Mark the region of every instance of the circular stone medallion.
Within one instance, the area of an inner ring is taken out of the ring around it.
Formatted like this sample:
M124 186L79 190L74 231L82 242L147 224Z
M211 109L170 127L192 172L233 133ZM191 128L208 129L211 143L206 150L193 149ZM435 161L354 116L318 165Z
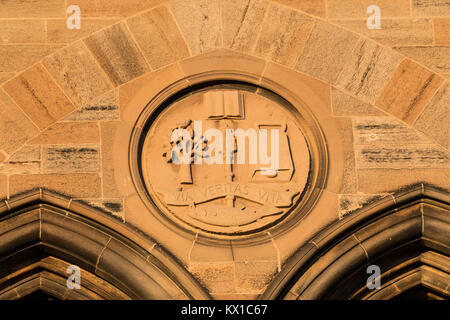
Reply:
M277 95L256 88L211 86L184 96L164 108L149 124L142 148L141 164L143 180L151 199L168 218L184 227L212 234L235 235L252 233L274 225L291 212L299 201L308 181L311 161L307 143L294 111L288 109Z

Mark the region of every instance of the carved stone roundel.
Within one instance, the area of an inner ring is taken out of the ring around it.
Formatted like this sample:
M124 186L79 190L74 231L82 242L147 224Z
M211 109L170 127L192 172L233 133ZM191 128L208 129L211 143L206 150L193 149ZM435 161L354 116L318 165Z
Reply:
M155 117L150 125L142 147L141 166L146 189L157 207L170 219L181 226L210 234L232 235L247 234L262 230L275 224L291 213L299 201L308 181L311 160L306 140L295 114L272 97L257 90L235 87L211 86L184 96L168 105Z

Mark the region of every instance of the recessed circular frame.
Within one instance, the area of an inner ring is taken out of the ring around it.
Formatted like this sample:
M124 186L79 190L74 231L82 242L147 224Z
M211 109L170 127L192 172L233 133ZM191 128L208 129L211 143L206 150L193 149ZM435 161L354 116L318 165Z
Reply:
M180 233L200 234L202 239L213 241L234 240L253 241L285 231L308 213L317 200L325 182L328 158L323 136L319 126L304 104L292 97L289 92L274 84L264 88L252 81L240 81L223 73L219 75L206 74L189 79L188 86L175 83L152 99L141 113L133 131L130 148L130 167L133 180L139 195L151 213L156 215L166 225Z

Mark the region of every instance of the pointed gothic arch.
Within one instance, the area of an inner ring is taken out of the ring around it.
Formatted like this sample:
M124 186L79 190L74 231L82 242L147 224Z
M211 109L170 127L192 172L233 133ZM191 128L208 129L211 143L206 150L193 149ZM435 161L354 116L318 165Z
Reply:
M113 218L99 211L51 192L40 189L0 202L0 299L20 299L39 291L58 299L208 299L208 296L194 278L169 254L155 243ZM77 265L81 270L81 289L69 290L66 285L67 269L69 265Z
M300 249L288 260L283 269L269 286L261 298L268 299L399 299L412 294L425 296L427 298L450 298L449 284L450 278L450 244L448 236L450 232L450 212L449 197L446 192L420 184L412 187L391 199L386 199L375 204L356 214L342 220L322 231ZM366 284L369 275L366 271L368 265L378 265L381 270L381 287L377 290L369 290Z

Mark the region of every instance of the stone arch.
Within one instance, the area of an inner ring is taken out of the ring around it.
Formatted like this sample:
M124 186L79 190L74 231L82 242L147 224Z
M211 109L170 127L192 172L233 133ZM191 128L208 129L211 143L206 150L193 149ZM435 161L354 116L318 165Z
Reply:
M322 231L296 252L287 262L282 271L269 286L261 298L266 299L383 299L399 298L409 290L424 287L430 297L448 298L450 294L448 289L449 273L449 246L448 235L450 226L448 194L436 189L418 185L404 192L399 196L394 204L385 201L381 201L362 211L359 215L344 219ZM369 276L366 272L367 265L379 265L381 272L381 289L372 291L367 288L366 281Z
M58 299L209 299L202 288L176 260L150 240L105 214L86 205L73 202L66 198L45 190L40 189L0 202L0 299L15 299L22 298L39 290ZM66 272L68 265L77 265L81 270L81 290L69 290L65 284L68 276Z
M264 34L262 26L254 36L255 28L249 27L259 11L266 12L269 1L261 8L254 4L250 6L248 13L241 17L240 13L246 12L245 6L233 9L237 10L234 19L241 21L222 28L218 20L213 20L220 12L218 1L198 1L186 2L180 1L172 4L162 3L125 18L114 24L87 35L52 53L1 86L0 97L14 121L29 122L29 126L21 138L21 142L12 146L7 140L1 149L7 156L0 155L0 161L15 152L25 143L74 110L83 107L88 101L98 97L107 90L119 87L137 78L157 72L167 66L220 49L230 49L237 53L260 58L267 62L274 62L344 90L362 101L374 106L412 126L448 149L447 133L433 128L427 123L431 120L440 119L448 94L448 83L438 74L397 52L350 30L293 8L273 2L269 5L275 18L284 17L296 31L281 39L280 33L287 32L277 25L271 34ZM168 46L166 51L156 52L144 47L148 39L135 39L133 29L129 32L128 27L134 23L136 29L145 27L145 16L157 12L168 18L147 27L173 33L173 41L161 42L160 46ZM25 87L33 92L43 106L53 112L52 117L43 121L40 115L29 111L30 101L24 100L22 94ZM120 50L125 54L120 58L113 49L113 34L118 34L123 40ZM130 69L125 68L126 63L111 63L121 61L128 53L140 63L132 63ZM344 46L330 48L325 45L333 39ZM271 25L268 15L263 15L258 23ZM74 61L83 61L81 70L74 68ZM81 82L92 79L96 85L82 85ZM399 100L394 100L400 88L404 93ZM265 44L278 46L265 49ZM55 93L51 95L43 94L50 91ZM324 51L318 50L324 44ZM257 45L257 40L265 43ZM11 113L21 113L13 117Z

